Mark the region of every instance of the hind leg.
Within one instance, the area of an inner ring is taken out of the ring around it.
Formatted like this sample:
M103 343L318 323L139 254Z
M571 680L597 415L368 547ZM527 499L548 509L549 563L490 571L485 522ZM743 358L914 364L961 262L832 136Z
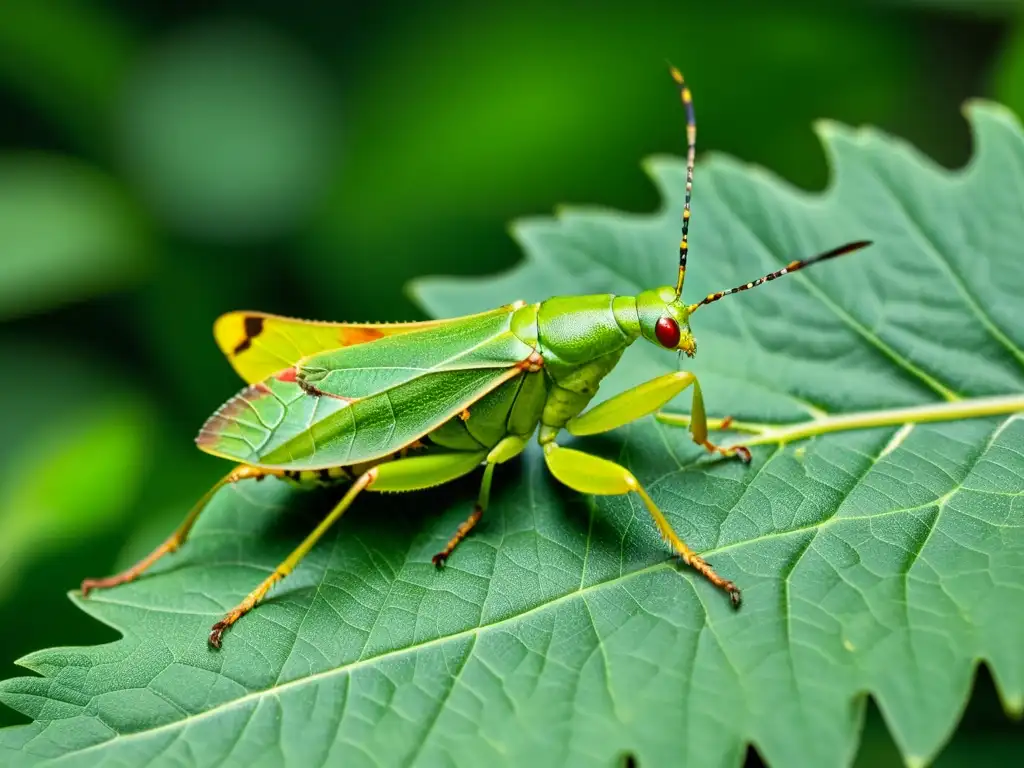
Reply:
M217 491L226 485L247 479L261 479L267 476L279 476L281 471L265 470L245 465L239 465L207 491L192 508L177 529L160 545L152 552L130 568L109 577L83 580L81 590L83 598L96 589L105 589L133 581L166 555L175 552L184 544L193 526L201 513L206 507Z
M305 540L261 583L210 629L209 644L215 648L220 648L223 633L259 603L274 585L291 573L327 531L345 513L362 491L411 491L440 485L467 474L477 468L486 455L483 451L441 453L393 460L370 468L358 477L341 500Z

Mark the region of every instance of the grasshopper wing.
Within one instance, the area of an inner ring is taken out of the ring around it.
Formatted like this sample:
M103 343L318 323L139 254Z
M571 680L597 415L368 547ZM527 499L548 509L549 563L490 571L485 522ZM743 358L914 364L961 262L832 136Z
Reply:
M347 347L390 336L441 326L452 321L443 319L419 322L395 323L342 323L305 320L258 312L238 311L221 315L214 324L214 335L218 346L243 380L250 384L255 384L295 364L302 359L325 351ZM506 311L507 307L482 314Z
M294 469L313 469L356 464L382 458L416 441L505 382L523 373L534 350L510 332L513 307L450 321L439 325L307 357L299 364L246 389L219 409L202 428L196 444L207 452L255 466Z

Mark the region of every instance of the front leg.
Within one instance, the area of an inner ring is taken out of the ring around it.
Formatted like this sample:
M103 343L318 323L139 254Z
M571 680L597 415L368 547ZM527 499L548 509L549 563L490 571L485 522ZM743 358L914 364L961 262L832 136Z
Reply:
M660 376L617 395L584 413L568 421L564 428L571 434L577 436L593 435L609 431L656 412L689 386L693 385L693 394L689 430L694 441L711 452L716 452L728 457L737 456L749 464L751 458L750 450L743 446L722 448L709 441L706 415L700 385L695 375L684 370Z

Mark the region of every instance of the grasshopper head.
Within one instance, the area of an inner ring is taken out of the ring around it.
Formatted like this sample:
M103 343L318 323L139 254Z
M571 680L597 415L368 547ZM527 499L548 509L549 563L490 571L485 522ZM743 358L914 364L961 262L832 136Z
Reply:
M671 286L645 291L636 297L636 301L641 333L646 339L663 348L682 351L690 357L694 356L696 349L695 341L689 326L689 316L691 309L677 298L675 288Z

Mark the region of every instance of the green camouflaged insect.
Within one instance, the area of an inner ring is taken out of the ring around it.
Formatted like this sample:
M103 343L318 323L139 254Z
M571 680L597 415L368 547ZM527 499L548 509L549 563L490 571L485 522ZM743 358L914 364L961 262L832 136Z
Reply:
M179 527L160 547L133 567L116 576L82 582L82 594L134 580L162 556L179 549L209 499L225 484L271 476L304 485L349 481L351 485L344 497L296 550L210 631L209 642L219 649L223 632L253 607L290 572L363 491L410 491L439 485L484 467L478 500L472 512L433 562L440 566L486 511L494 467L519 455L536 432L551 474L570 488L588 494L638 494L672 551L740 605L740 589L719 575L678 537L661 511L629 470L617 464L555 443L562 428L574 436L606 432L653 413L686 388L694 388L689 428L694 441L711 451L749 461L749 450L740 446L724 449L710 442L700 386L694 374L678 371L655 378L584 412L604 377L615 367L626 348L640 337L662 348L694 356L695 342L688 321L701 306L813 264L863 248L868 241L853 242L689 305L682 303L696 132L691 96L681 74L672 68L687 114L687 177L677 284L644 291L636 297L604 295L555 297L536 304L514 303L488 312L446 320L393 324L355 324L312 322L242 311L222 316L215 325L216 341L249 385L208 419L196 441L203 451L241 463L204 495Z

